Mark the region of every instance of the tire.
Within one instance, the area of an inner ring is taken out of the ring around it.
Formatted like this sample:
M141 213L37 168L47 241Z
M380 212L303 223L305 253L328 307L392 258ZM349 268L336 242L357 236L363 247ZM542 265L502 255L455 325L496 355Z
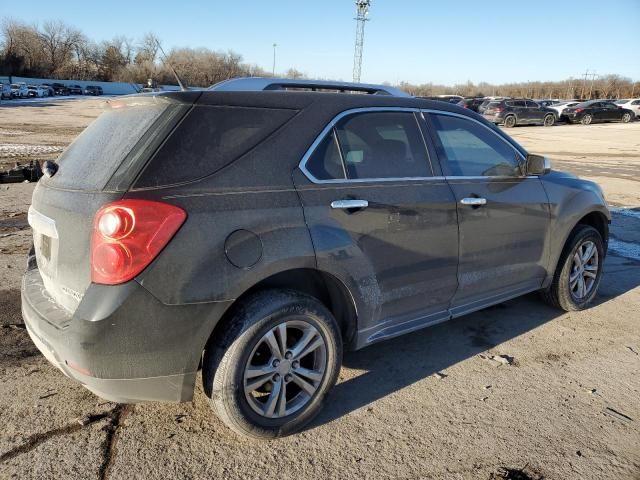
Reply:
M631 114L629 113L624 113L621 119L622 123L629 123L631 120Z
M581 122L584 125L590 125L592 122L592 117L590 114L586 114L582 117Z
M547 289L542 291L543 298L552 306L568 311L577 311L586 309L596 296L601 279L605 256L604 243L600 233L593 227L586 225L578 225L573 230L560 256L551 285ZM595 263L595 278L586 279L586 275L577 269L575 261L576 255L584 258L592 244L595 250L582 271L593 273ZM584 295L580 290L580 280L573 281L577 274L577 278L582 277L585 286Z
M506 117L504 121L504 126L507 128L512 128L516 125L517 121L515 116L514 115L510 115Z
M259 439L270 439L288 435L299 431L318 414L326 396L337 380L342 360L342 339L336 320L323 304L313 297L291 290L267 290L251 296L230 317L219 338L206 348L203 363L203 380L205 393L209 396L212 409L229 428L239 434ZM282 325L286 325L286 346L282 348ZM318 347L305 354L306 349L320 343ZM284 403L280 394L284 389ZM299 356L291 355L298 349Z
M554 125L555 123L555 116L552 114L548 114L544 117L543 124L546 127L550 127Z

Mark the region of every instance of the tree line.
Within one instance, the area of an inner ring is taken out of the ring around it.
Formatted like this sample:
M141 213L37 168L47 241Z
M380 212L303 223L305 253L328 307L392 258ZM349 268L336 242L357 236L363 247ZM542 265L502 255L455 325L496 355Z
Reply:
M0 75L105 81L117 81L144 84L150 79L160 84L176 84L170 65L174 66L186 85L205 87L226 79L242 76L270 76L272 72L267 72L257 65L245 63L241 55L232 51L217 51L207 48L173 48L164 59L159 38L151 32L137 39L121 36L102 42L93 41L79 29L62 21L48 21L40 25L32 25L8 17L0 21ZM476 84L470 82L452 86L401 82L399 87L417 96L429 96L445 94L455 94L465 96L504 96L538 98L621 98L640 96L640 83L616 74L595 77L571 79L560 81L511 83L495 85L484 82ZM288 69L283 76L290 78L305 78L304 74L295 69Z

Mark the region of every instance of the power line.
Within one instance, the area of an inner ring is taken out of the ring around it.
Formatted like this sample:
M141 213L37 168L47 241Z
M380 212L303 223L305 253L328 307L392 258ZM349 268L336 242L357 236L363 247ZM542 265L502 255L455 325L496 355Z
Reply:
M354 54L353 77L353 82L360 82L361 74L364 39L364 30L365 22L368 21L368 15L370 4L370 0L356 0L356 33Z

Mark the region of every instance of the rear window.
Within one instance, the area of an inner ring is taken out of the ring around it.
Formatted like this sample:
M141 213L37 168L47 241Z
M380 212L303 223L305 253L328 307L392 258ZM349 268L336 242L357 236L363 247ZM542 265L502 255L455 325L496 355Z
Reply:
M254 148L295 115L296 110L246 107L215 106L199 106L194 108L178 126L146 168L136 185L137 189L182 183L196 180L214 173Z
M168 108L172 108L169 103L151 100L132 104L118 102L114 106L108 105L106 110L77 137L75 141L65 150L58 160L59 171L50 179L43 177L45 182L54 186L86 190L102 190L113 174L141 138Z

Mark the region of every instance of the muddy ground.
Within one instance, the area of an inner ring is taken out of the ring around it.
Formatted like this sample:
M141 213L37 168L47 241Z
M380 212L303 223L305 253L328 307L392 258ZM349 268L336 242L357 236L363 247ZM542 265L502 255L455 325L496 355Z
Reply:
M562 313L541 303L535 295L528 295L466 317L359 351L346 354L339 382L319 418L302 434L267 443L245 440L232 434L211 414L200 386L192 403L119 405L101 400L50 366L29 340L21 318L19 300L20 277L30 239L26 216L33 184L0 185L0 478L146 479L187 478L276 478L599 479L640 479L640 255L640 123L516 128L508 131L530 151L550 155L555 166L600 182L612 206L629 208L615 211L612 229L614 251L607 257L604 277L596 305L586 312ZM98 100L47 102L0 109L0 163L57 156L41 147L64 147L100 111ZM6 144L37 146L11 158L1 152ZM512 365L490 360L493 355L513 356Z

